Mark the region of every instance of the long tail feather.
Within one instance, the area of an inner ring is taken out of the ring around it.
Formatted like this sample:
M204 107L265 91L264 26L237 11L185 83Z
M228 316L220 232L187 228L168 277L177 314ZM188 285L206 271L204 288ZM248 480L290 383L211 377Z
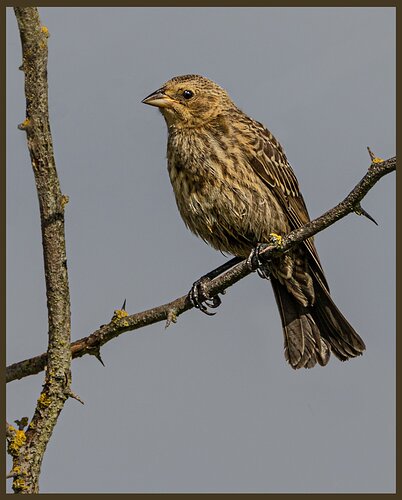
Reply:
M294 370L302 367L309 368L315 366L317 362L323 366L328 363L331 351L342 361L361 355L365 348L364 342L335 305L327 290L320 281L314 280L314 289L316 296L314 304L310 306L303 306L276 278L270 278L280 313L283 328L285 357Z
M287 289L275 279L271 278L271 281L278 306L283 326L285 357L294 370L303 367L310 368L316 365L317 362L323 366L327 364L330 356L330 349L328 343L320 336L320 332L309 310L311 308L301 305Z

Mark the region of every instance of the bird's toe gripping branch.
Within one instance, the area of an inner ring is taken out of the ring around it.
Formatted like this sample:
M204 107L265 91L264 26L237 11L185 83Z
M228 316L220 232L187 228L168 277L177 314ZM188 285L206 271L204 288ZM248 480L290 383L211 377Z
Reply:
M190 301L193 307L200 309L203 312L208 315L212 315L216 314L208 311L208 307L213 308L217 308L221 304L221 300L218 294L212 297L206 292L205 288L206 284L223 273L231 269L242 261L243 257L234 257L234 258L226 262L217 268L202 277L194 283L188 295ZM219 293L225 294L225 289Z
M250 254L247 259L247 264L250 269L250 270L254 271L258 269L262 266L262 263L259 256L262 248L262 244L260 243L259 243L251 250Z
M266 243L259 243L254 247L250 253L249 257L247 259L247 263L250 269L253 271L257 270L258 274L265 279L269 279L270 272L269 269L269 263L261 261L260 255L261 253L267 245ZM282 236L275 233L270 233L268 244L274 245L280 248L282 241Z
M210 281L210 277L204 276L198 280L194 282L188 296L191 303L194 307L198 309L202 312L210 316L215 315L215 313L208 311L208 308L217 308L221 303L221 298L217 295L212 297L206 292L205 288L206 284Z

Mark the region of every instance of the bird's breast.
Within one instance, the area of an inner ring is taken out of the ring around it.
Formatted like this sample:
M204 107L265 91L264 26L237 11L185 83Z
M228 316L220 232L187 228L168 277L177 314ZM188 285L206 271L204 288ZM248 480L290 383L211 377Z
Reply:
M257 242L262 241L271 229L271 207L269 202L270 194L267 187L255 181L255 175L243 156L240 146L228 136L222 138L200 130L183 133L169 134L167 153L169 175L180 214L189 229L219 250L237 255L248 255L249 251Z
M168 170L170 178L176 197L187 203L190 210L197 211L204 205L212 205L217 201L219 186L223 183L222 172L222 162L225 160L222 154L212 142L211 138L206 134L205 135L191 131L186 133L172 134L169 138L167 155L168 161Z
M219 209L219 182L220 175L217 170L217 166L212 164L210 156L198 142L197 137L192 140L180 138L168 144L168 171L179 211L185 223L193 232L207 240L214 230L216 223L216 214Z

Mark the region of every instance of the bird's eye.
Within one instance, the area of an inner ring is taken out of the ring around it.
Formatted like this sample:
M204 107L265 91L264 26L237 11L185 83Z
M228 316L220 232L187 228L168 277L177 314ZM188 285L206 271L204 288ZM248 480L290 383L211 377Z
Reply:
M191 90L184 90L182 94L185 99L189 99L193 97L194 94L193 93Z

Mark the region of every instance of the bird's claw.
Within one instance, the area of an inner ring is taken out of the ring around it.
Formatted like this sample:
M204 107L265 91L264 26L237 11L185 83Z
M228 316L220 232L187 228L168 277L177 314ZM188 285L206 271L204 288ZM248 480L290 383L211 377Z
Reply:
M211 316L217 314L209 311L208 308L217 308L221 303L221 298L217 295L210 297L209 295L205 290L205 286L211 279L204 277L196 281L193 285L189 293L189 299L191 303L194 307L198 309L205 314Z
M256 270L259 276L265 279L269 279L269 274L270 276L268 264L267 262L263 263L260 258L260 253L264 244L259 243L254 247L250 253L249 257L247 259L247 264L252 272Z
M252 272L253 271L260 269L263 264L260 258L260 254L262 245L263 244L259 243L252 249L247 259L247 264Z

